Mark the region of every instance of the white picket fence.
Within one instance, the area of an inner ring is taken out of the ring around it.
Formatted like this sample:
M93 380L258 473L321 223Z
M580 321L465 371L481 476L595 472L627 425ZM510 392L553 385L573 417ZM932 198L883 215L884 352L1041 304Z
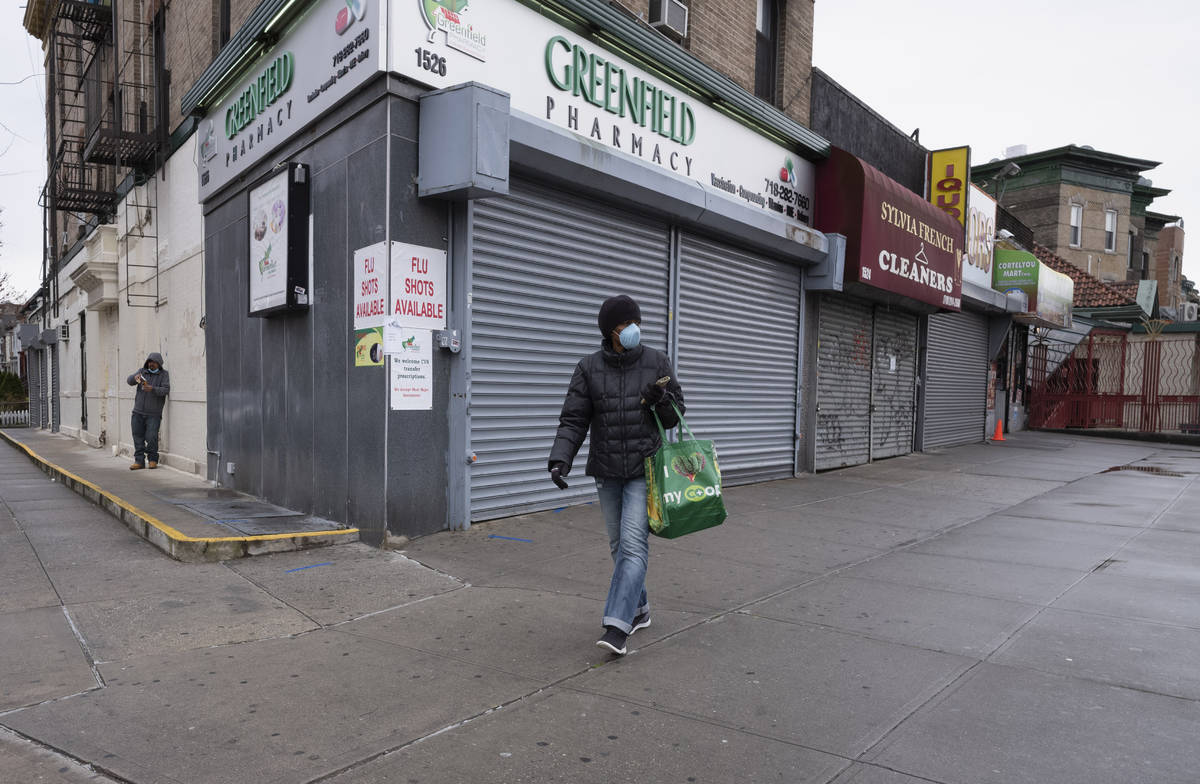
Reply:
M29 410L27 401L16 403L0 403L0 427L27 427L29 424Z

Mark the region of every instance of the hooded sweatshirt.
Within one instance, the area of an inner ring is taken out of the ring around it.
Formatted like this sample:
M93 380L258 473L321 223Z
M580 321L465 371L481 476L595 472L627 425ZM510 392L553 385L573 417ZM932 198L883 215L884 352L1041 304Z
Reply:
M134 402L133 413L154 417L161 417L167 396L170 390L169 374L163 367L163 360L161 354L155 352L149 354L141 369L130 375L126 380L129 385L138 387ZM145 391L137 380L139 376L149 383L152 387L151 391ZM150 373L148 366L150 361L156 362L159 367L158 373Z

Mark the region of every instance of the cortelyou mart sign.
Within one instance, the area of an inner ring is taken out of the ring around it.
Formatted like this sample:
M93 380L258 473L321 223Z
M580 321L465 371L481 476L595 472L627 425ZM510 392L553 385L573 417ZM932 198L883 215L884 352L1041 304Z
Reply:
M1044 326L1068 328L1072 326L1072 310L1074 283L1069 276L1051 269L1032 254L1025 251L997 248L994 254L994 288L1021 301L1022 308L1017 320Z
M385 66L380 7L388 0L320 0L284 32L278 44L258 68L227 92L213 111L199 123L200 158L198 165L200 202L242 174Z

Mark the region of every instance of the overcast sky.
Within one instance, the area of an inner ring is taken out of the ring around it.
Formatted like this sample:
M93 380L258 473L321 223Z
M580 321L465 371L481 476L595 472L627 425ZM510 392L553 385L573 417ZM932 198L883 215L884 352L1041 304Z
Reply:
M1149 206L1152 211L1182 216L1194 235L1185 246L1184 274L1200 281L1200 167L1197 153L1200 117L1200 5L1193 0L1167 0L1062 2L1058 0L1006 0L1002 3L982 3L969 0L916 0L912 2L816 0L813 63L906 133L920 127L920 142L929 149L970 145L973 162L985 162L1003 155L1005 148L1025 143L1030 153L1072 144L1089 145L1100 151L1162 162L1144 175L1172 193Z
M45 77L26 78L33 74L43 74L42 57L39 42L27 34L22 24L24 9L11 0L0 2L0 209L0 221L4 224L0 231L0 272L11 272L13 281L20 293L29 294L39 285L41 274L41 238L42 216L38 201L45 178L44 98L45 92Z
M903 3L880 0L817 0L813 63L905 132L920 127L920 140L928 149L970 144L975 162L1000 157L1007 146L1027 144L1030 152L1071 144L1090 145L1098 150L1163 162L1146 176L1173 193L1150 206L1157 212L1182 215L1196 227L1192 247L1185 250L1184 271L1192 280L1200 280L1200 175L1195 143L1200 117L1200 12L1193 0L1144 0L1138 3L1096 0L1084 3L1020 0L984 4L967 0L919 0ZM17 287L28 295L40 280L42 214L37 202L45 178L44 77L24 78L43 72L40 44L24 32L21 6L6 1L0 9L0 184L0 242L0 271L11 271Z

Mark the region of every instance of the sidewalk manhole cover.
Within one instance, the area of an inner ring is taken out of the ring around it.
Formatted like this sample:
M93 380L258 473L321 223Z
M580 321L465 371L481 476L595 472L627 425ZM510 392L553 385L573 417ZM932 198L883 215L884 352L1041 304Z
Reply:
M1164 476L1181 477L1185 475L1156 466L1126 465L1110 467L1101 473L1106 473L1120 471L1135 471Z

